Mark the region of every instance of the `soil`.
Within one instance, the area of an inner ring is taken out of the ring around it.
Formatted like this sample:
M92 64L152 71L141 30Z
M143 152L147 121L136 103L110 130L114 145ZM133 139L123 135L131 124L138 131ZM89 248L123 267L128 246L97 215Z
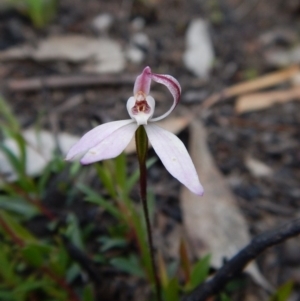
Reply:
M171 74L182 84L183 92L181 105L194 111L210 95L236 83L276 70L266 59L267 50L277 48L288 49L300 40L300 3L293 0L247 0L205 1L199 0L183 1L177 0L121 1L99 1L61 0L59 4L58 15L48 26L41 30L34 29L29 20L18 12L9 10L0 13L0 50L26 42L34 43L44 37L57 34L78 33L90 36L97 35L91 27L91 20L102 12L110 13L114 18L113 24L108 34L124 47L128 45L130 36L134 32L133 21L140 17L145 23L144 31L150 39L149 49L142 49L145 53L145 62L140 65L127 63L124 74L137 75L148 64L155 72ZM207 129L209 146L218 166L228 181L248 222L250 233L255 235L299 216L300 196L300 103L292 100L288 103L275 105L265 110L237 115L234 109L234 98L212 107L202 119ZM127 113L124 109L125 102L132 93L132 85L88 87L73 87L61 89L43 89L33 92L13 92L5 89L5 82L10 79L20 79L39 76L78 74L80 70L77 65L63 62L40 63L30 60L0 62L0 80L6 98L12 106L23 128L27 128L40 122L40 126L80 135L92 128L94 124L127 118ZM185 69L181 58L184 50L185 32L191 20L200 17L209 21L216 58L209 80L198 79ZM266 252L258 259L259 267L265 277L276 287L290 280L294 281L296 290L300 285L300 239L296 238ZM179 224L182 218L178 202L179 184L167 174L160 163L156 163L149 173L149 183L156 195L157 211ZM105 300L138 300L145 290L145 285L112 271L106 271L106 280L100 292ZM274 176L270 178L258 178L251 174L245 164L245 158L251 156L274 168ZM79 107L63 114L53 123L46 116L52 110L78 94L83 100ZM83 206L77 210L82 223L90 219L91 210ZM266 43L262 39L268 32L273 38ZM300 294L295 290L295 300L300 300ZM184 140L187 135L185 131L179 136ZM135 167L134 158L129 158L131 165ZM160 103L161 111L166 108ZM109 288L103 291L109 282ZM197 97L187 97L192 94ZM241 300L239 295L235 300Z

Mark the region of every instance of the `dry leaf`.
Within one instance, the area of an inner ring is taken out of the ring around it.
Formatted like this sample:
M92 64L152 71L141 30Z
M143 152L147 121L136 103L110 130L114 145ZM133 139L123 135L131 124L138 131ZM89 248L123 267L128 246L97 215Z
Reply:
M183 55L184 66L194 74L200 78L207 78L212 67L214 59L214 52L212 43L209 31L209 27L207 22L203 18L198 18L191 21L186 33L186 49Z
M116 42L110 39L104 38L95 38L78 35L68 35L66 36L53 36L47 39L41 40L35 48L31 45L25 45L12 48L4 51L0 51L0 60L23 59L30 58L39 61L64 60L76 63L81 63L85 61L86 65L82 67L84 71L101 73L108 72L119 72L123 70L125 66L125 60L120 45Z
M286 90L276 91L258 93L246 95L239 98L236 104L235 108L236 112L240 114L243 113L252 111L261 110L269 107L276 103L283 103L294 100L300 100L300 87L297 87Z
M250 237L247 224L237 205L234 197L227 185L225 180L217 168L206 144L206 133L204 128L199 121L192 121L190 129L190 153L194 162L204 188L204 197L196 196L184 187L181 194L181 203L184 223L191 248L195 256L200 257L208 253L212 254L212 266L217 268L221 267L225 258L229 259L250 242ZM247 270L259 284L265 287L269 287L268 283L259 272L254 262L248 266Z

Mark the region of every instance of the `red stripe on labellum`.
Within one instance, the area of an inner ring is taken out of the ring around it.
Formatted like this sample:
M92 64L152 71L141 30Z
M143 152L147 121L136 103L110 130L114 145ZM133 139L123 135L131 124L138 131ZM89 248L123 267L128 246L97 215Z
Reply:
M163 75L151 73L151 77L153 80L166 86L174 97L175 107L179 102L181 93L181 89L180 85L177 80L173 77L169 75Z
M151 79L152 79L157 82L166 86L172 95L173 97L173 103L171 107L167 112L160 116L151 119L152 123L163 119L169 115L175 108L179 102L181 93L181 88L179 82L173 77L169 75L153 74L151 74Z

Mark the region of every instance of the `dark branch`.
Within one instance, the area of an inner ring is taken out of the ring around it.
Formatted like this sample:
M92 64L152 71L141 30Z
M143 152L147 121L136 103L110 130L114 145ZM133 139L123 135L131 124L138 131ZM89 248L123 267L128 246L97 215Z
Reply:
M205 301L209 297L218 293L224 288L226 284L241 273L248 263L257 257L261 253L268 248L284 241L299 234L300 234L300 219L296 219L278 228L265 233L263 233L254 238L247 246L238 253L221 268L216 273L212 279L200 285L191 293L183 298L183 301Z

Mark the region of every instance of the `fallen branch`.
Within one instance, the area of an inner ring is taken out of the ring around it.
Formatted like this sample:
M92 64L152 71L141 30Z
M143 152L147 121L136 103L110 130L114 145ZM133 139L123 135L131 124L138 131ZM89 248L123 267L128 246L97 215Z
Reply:
M43 78L37 77L25 79L12 79L7 81L5 86L10 92L31 91L38 90L47 88L47 89L76 87L80 87L106 85L110 86L121 85L133 85L135 77L131 76L121 75L97 75L84 75L62 76L59 75L46 77Z
M236 85L226 88L222 91L211 96L204 101L201 106L201 109L206 109L212 106L220 101L236 96L252 92L271 87L291 79L299 73L299 66L292 66L292 67L269 74L263 76L253 80L245 82L240 83Z
M229 281L240 275L247 264L257 257L261 253L270 247L280 243L290 238L300 234L300 219L296 219L274 230L261 234L256 237L244 248L218 270L212 279L200 285L191 293L183 298L183 301L204 301L208 298L219 293Z

